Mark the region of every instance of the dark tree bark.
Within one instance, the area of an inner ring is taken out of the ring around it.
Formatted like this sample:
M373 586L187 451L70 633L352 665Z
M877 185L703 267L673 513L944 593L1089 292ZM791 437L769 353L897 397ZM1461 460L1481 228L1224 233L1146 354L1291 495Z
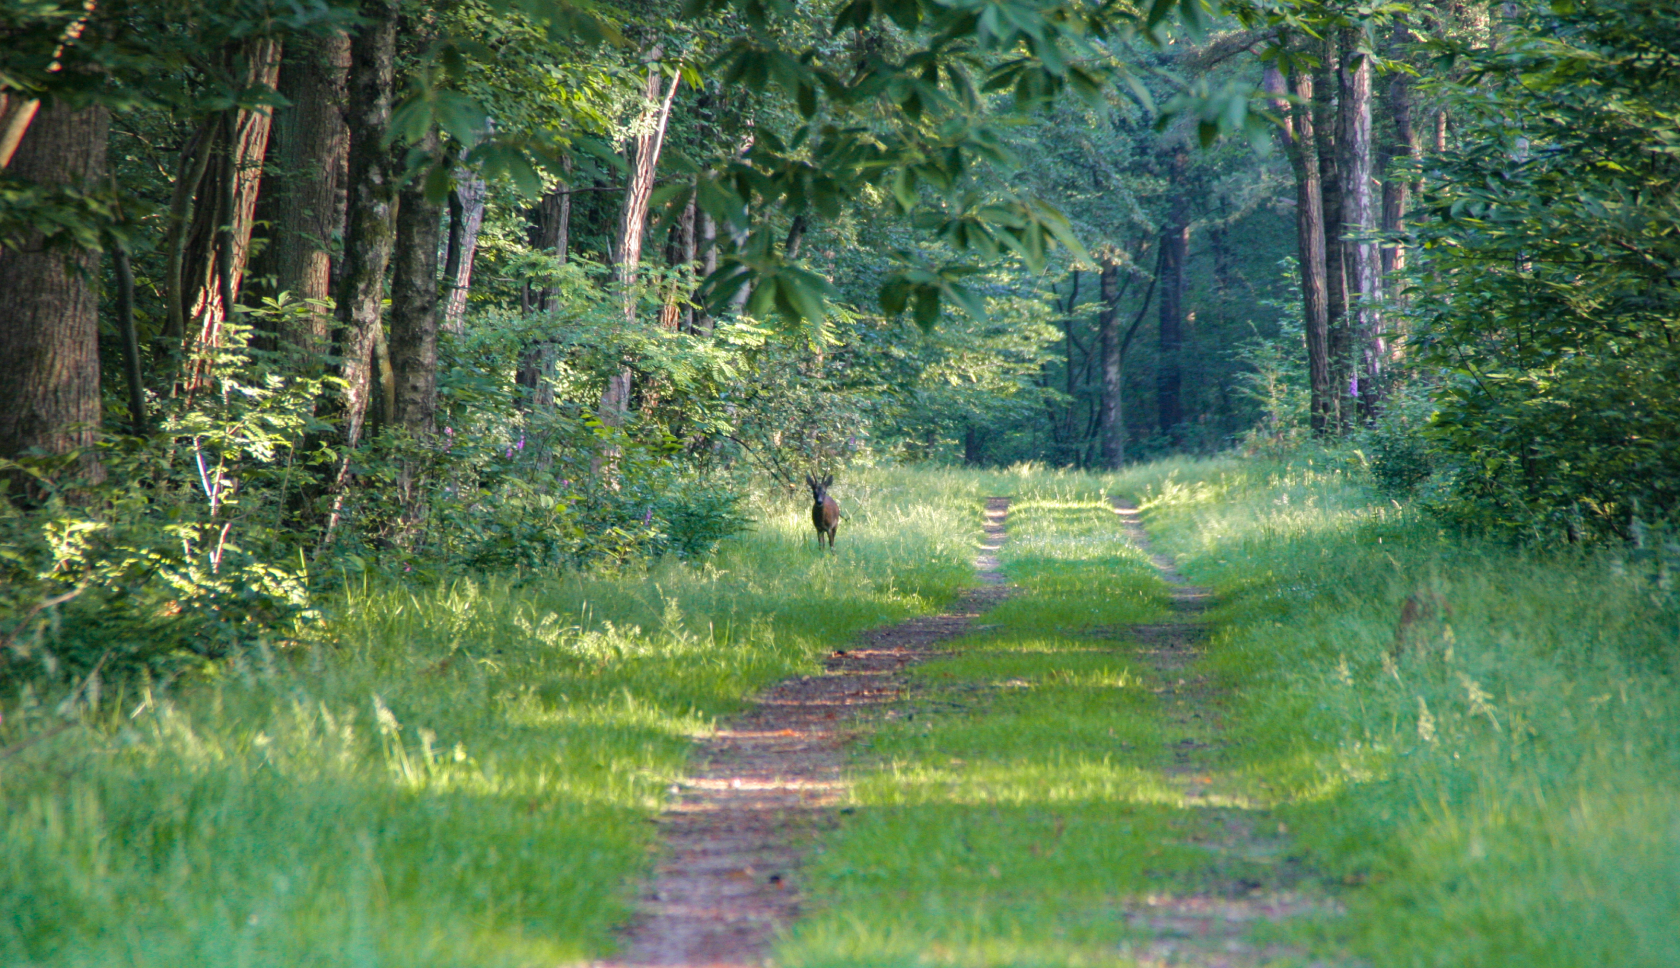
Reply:
M1343 240L1345 233L1342 175L1339 163L1336 60L1337 48L1332 34L1326 37L1321 47L1322 58L1310 77L1316 95L1312 103L1311 120L1319 164L1325 249L1327 354L1332 391L1326 415L1331 433L1340 433L1344 423L1342 407L1351 376L1349 350L1352 344L1348 315L1350 286L1348 252Z
M1188 150L1181 146L1174 150L1171 166L1173 188L1167 221L1162 231L1159 330L1159 361L1157 377L1158 423L1162 434L1170 434L1182 421L1183 348L1186 324L1184 302L1186 294L1190 228L1189 217Z
M1408 175L1394 170L1419 155L1419 146L1412 116L1411 78L1403 72L1397 72L1390 82L1387 91L1386 104L1390 125L1390 136L1385 142L1378 167L1383 186L1381 228L1385 236L1392 236L1400 231L1406 213L1411 186ZM1404 268L1406 253L1404 245L1390 241L1381 247L1382 272L1385 279Z
M1358 30L1346 27L1340 31L1342 52L1338 67L1340 129L1339 133L1340 167L1342 175L1344 256L1354 288L1352 365L1358 369L1349 394L1356 396L1359 410L1368 418L1379 398L1386 358L1386 342L1381 330L1380 258L1375 237L1376 223L1373 190L1372 117L1372 70L1369 58L1357 51Z
M190 221L186 223L179 298L184 323L201 348L222 345L222 330L245 273L262 175L272 124L271 108L236 110L224 115L222 123L211 128L215 136L200 143L197 150L208 154L194 165L203 165ZM276 38L258 37L229 48L223 60L227 73L246 89L276 89L279 77L283 44ZM193 376L188 383L196 384L200 376Z
M1328 327L1325 260L1326 251L1319 164L1312 114L1315 91L1311 74L1299 70L1288 78L1288 85L1297 102L1287 106L1283 136L1296 183L1296 235L1310 391L1310 422L1314 435L1324 435L1332 425L1334 412L1328 353ZM1275 82L1281 89L1281 77Z
M97 440L101 421L100 373L98 347L98 252L50 245L39 235L31 232L13 246L0 246L0 280L4 280L5 296L0 302L0 455L12 459L35 447L55 455L90 446ZM6 169L9 176L37 184L103 187L106 170L109 115L100 105L73 112L60 102L40 104ZM101 468L88 456L82 466L90 476L102 477Z
M360 13L369 21L352 37L349 79L349 190L345 246L345 267L339 286L335 343L342 360L341 375L347 385L340 429L345 444L355 446L362 438L372 386L375 346L381 334L385 276L393 245L397 190L392 153L386 145L392 110L398 6L393 0L364 0Z
M267 245L252 266L252 275L261 281L264 294L288 293L295 299L326 303L332 299L331 240L344 229L349 139L344 117L351 42L346 34L292 42L279 70L279 91L292 105L276 113L258 201L257 222L269 224ZM277 337L279 345L292 347L309 357L325 352L333 328L330 310L283 318Z
M441 233L441 206L427 199L423 185L413 184L400 191L392 272L392 297L389 344L394 386L394 423L414 435L429 435L433 430L437 399L437 338L439 323L438 253ZM435 151L438 136L430 134L422 147Z
M135 282L129 253L125 245L119 242L114 247L112 253L114 274L117 287L116 310L117 324L121 340L131 433L136 436L146 436L148 425L145 398L145 386L141 361L140 346L135 318Z
M1114 253L1105 253L1101 259L1100 288L1102 307L1097 321L1102 370L1102 382L1099 424L1101 440L1101 462L1104 469L1119 470L1125 463L1125 430L1123 421L1121 336L1118 330L1118 315L1120 263Z
M563 185L546 195L529 211L528 242L538 251L551 252L559 263L568 258L571 209L571 192ZM554 404L552 389L546 378L554 367L555 350L552 341L538 338L522 348L516 372L516 383L526 389L526 403L533 408L552 408ZM550 312L557 308L558 290L552 286L543 286L532 291L528 285L523 301L528 312Z

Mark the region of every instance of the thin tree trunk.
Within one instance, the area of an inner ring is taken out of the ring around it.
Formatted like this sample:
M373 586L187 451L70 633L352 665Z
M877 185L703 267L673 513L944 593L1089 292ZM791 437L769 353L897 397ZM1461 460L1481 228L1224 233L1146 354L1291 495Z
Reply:
M392 270L392 298L389 341L395 394L394 423L417 437L433 432L437 400L437 339L439 324L438 254L441 232L441 207L428 199L421 184L404 187L399 196ZM437 136L433 132L422 145L429 150L437 149Z
M1182 146L1175 149L1172 161L1172 194L1167 222L1162 231L1161 254L1161 295L1159 321L1159 363L1157 377L1158 423L1163 435L1171 433L1182 421L1182 349L1185 336L1184 300L1187 283L1186 266L1189 248L1189 187L1187 183L1188 151Z
M135 301L134 277L129 253L125 245L119 242L113 249L113 267L117 289L116 316L122 347L125 378L130 416L130 432L136 436L145 436L147 432L147 419L144 382L134 309Z
M1314 435L1325 435L1334 423L1334 405L1329 363L1325 234L1317 143L1314 133L1312 105L1316 94L1311 74L1299 70L1288 78L1289 87L1296 100L1285 115L1284 140L1296 183L1296 228L1305 340L1310 384L1310 423Z
M552 253L557 262L563 263L568 258L571 203L569 187L562 185L554 191L546 194L530 212L528 239L531 246L539 251ZM554 406L553 390L547 378L553 370L555 358L554 343L547 339L535 339L522 348L516 371L516 384L527 389L526 402L531 408L550 409ZM528 293L523 301L528 312L551 312L558 307L558 289L551 285L544 285L532 292L527 284Z
M1343 401L1348 390L1351 373L1349 358L1350 339L1348 254L1343 239L1345 232L1342 179L1338 151L1338 117L1336 111L1337 82L1335 65L1336 47L1333 34L1326 37L1321 47L1322 57L1310 78L1316 95L1311 104L1311 121L1319 165L1325 250L1327 357L1332 391L1326 416L1332 433L1340 433L1343 428Z
M467 306L477 241L482 225L488 191L487 183L474 172L463 170L458 175L457 186L451 197L448 260L445 270L445 283L448 288L444 311L444 328L458 335L464 333L464 319Z
M276 114L258 200L257 222L269 224L267 245L252 267L252 275L263 281L263 291L273 295L287 293L296 300L327 304L332 298L332 245L344 228L349 138L344 116L351 43L347 35L341 33L291 43L280 68L278 88L292 105ZM332 311L325 308L281 318L276 336L279 345L296 349L305 361L323 357L331 335Z
M695 270L698 256L697 221L697 203L695 195L691 194L677 225L677 248L675 264L691 273ZM687 298L680 309L679 328L682 332L695 333L695 310L692 298Z
M636 292L637 271L640 263L649 202L667 123L680 78L674 74L668 81L658 66L663 51L656 47L651 54L644 94L644 133L636 137L631 144L630 175L625 194L616 249L619 282L623 289L623 310L627 324L634 324L638 299ZM626 365L610 377L601 399L600 418L604 424L615 427L623 425L629 413L632 397L632 370Z
M1125 463L1122 388L1122 356L1121 336L1118 331L1119 273L1120 267L1118 257L1110 251L1101 257L1100 290L1102 306L1098 319L1100 352L1102 363L1102 386L1099 424L1100 428L1102 467L1118 471Z
M708 213L701 209L697 213L697 272L702 282L716 271L718 266L718 252L717 247L718 235L716 223ZM694 326L697 332L710 334L715 320L701 308L696 310Z
M1388 112L1392 125L1392 137L1384 146L1380 172L1383 186L1381 228L1384 235L1391 237L1400 232L1407 209L1411 185L1409 174L1398 174L1394 168L1417 157L1419 146L1413 124L1410 77L1398 72L1389 83L1387 102ZM1406 251L1403 245L1391 241L1382 246L1382 271L1385 279L1405 268Z
M341 433L345 444L354 448L362 438L372 384L375 346L382 333L381 307L385 277L394 241L394 221L397 198L393 156L386 143L391 121L398 6L393 0L364 0L360 11L367 21L352 38L349 80L349 191L345 245L345 265L339 287L335 341L342 360L341 375L346 384Z
M1356 291L1353 364L1359 368L1354 386L1360 411L1369 418L1379 398L1386 354L1385 340L1381 330L1380 257L1375 239L1376 221L1373 194L1372 113L1372 71L1369 57L1357 52L1358 31L1352 28L1341 29L1343 55L1338 65L1341 167L1344 205L1344 246Z
M58 454L91 446L98 438L101 420L100 369L98 346L98 251L49 246L39 234L30 232L13 246L0 246L0 280L4 280L5 298L0 301L0 402L0 458L15 458L32 449ZM15 149L6 173L26 183L94 189L104 187L109 121L108 109L96 105L73 112L60 101L42 103ZM82 458L82 471L95 479L104 476L100 466L89 453Z

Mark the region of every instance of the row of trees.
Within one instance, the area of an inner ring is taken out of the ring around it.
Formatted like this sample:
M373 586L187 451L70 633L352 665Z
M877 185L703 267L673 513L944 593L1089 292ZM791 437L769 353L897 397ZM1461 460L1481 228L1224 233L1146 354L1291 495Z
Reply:
M1511 257L1446 259L1499 244L1460 179L1492 178L1494 161L1579 156L1526 85L1550 61L1585 57L1536 38L1586 38L1624 73L1662 78L1664 15L1642 13L1650 42L1601 32L1622 6L1231 4L1218 21L1196 0L1174 5L842 3L811 12L773 4L587 9L541 0L194 5L133 1L19 5L6 11L0 115L1 350L0 456L70 454L85 481L116 465L97 445L111 428L191 447L180 472L198 477L204 442L181 429L249 384L303 394L286 451L299 459L279 522L323 549L378 464L379 440L433 441L493 409L502 421L479 437L505 452L543 425L565 434L530 451L559 480L612 481L631 441L695 467L743 458L778 467L885 449L987 462L1032 458L1104 468L1172 448L1217 448L1262 417L1272 433L1341 434L1372 423L1407 379L1474 371L1448 398L1415 464L1472 480L1471 440L1531 448L1481 426L1451 433L1454 401L1500 399L1505 371L1465 363L1509 342L1491 310L1463 311L1468 265L1537 266L1525 240ZM1494 491L1574 516L1588 499L1614 520L1632 499L1551 482L1556 458L1527 457ZM390 473L404 499L379 532L396 543L443 478L425 479L409 447ZM1643 117L1606 142L1647 171L1663 125ZM1594 266L1651 257L1654 234L1611 235ZM1516 413L1551 386L1533 375L1501 410L1507 429ZM1585 336L1570 336L1545 364L1584 357ZM1566 209L1578 225L1611 223L1586 204ZM268 455L228 478L249 491Z

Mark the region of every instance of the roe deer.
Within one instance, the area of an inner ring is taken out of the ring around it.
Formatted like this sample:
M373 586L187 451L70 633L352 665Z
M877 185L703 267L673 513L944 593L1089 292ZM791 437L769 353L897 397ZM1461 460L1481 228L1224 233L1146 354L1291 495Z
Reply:
M834 482L831 474L819 480L815 477L807 473L807 483L812 492L813 502L811 513L813 524L817 531L819 548L826 534L829 548L832 552L840 516L839 506L834 498L827 493L827 488Z

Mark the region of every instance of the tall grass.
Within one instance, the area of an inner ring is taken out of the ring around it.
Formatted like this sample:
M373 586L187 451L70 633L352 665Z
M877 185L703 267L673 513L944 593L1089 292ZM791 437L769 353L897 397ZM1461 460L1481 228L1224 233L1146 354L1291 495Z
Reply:
M682 769L692 740L770 681L815 670L814 657L860 629L938 607L968 583L979 526L978 482L954 475L899 472L860 477L835 488L846 510L836 555L817 552L803 504L784 494L759 499L756 528L705 561L612 574L461 578L436 588L355 588L320 606L330 617L306 641L269 644L175 683L84 684L69 695L24 686L0 704L0 963L50 966L399 965L551 965L605 954L655 847L649 819Z
M1270 753L1256 768L1279 795L1294 800L1292 826L1325 870L1349 884L1350 915L1320 940L1379 966L1673 966L1680 960L1680 699L1674 679L1680 665L1680 603L1659 566L1554 548L1524 550L1452 536L1427 519L1365 490L1355 473L1304 461L1275 465L1233 461L1158 465L1140 475L1149 527L1195 579L1215 587L1220 599L1213 662L1241 691L1243 744ZM1407 596L1416 596L1410 621L1401 621Z
M1208 865L1208 851L1190 842L1199 825L1159 768L1194 727L1173 722L1152 670L1132 656L1116 627L1159 619L1167 609L1168 591L1140 551L1127 543L1099 478L1027 470L986 483L1015 492L1002 564L1020 594L980 618L976 633L955 643L952 654L912 671L913 690L889 722L859 745L853 801L840 829L804 874L816 911L796 926L777 952L777 962L793 966L1115 964L1130 928L1116 910L1117 899L1198 877Z

